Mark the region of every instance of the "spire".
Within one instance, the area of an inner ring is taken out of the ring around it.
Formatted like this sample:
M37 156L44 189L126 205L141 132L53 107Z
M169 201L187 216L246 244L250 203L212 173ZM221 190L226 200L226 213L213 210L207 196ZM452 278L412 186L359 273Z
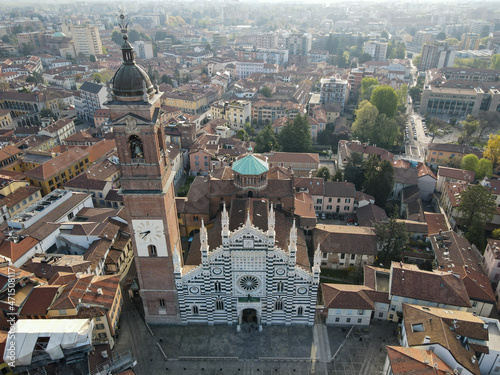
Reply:
M271 204L269 212L268 223L269 223L268 226L273 228L274 230L275 224L275 215L273 207L273 204Z
M250 209L248 207L247 209L247 213L246 224L245 222L246 227L251 227L250 213Z
M293 268L296 264L297 241L297 231L295 223L295 219L294 219L292 228L291 228L290 232L289 247L288 246L289 254L289 266Z
M227 211L225 201L223 204L222 218L221 219L222 227L223 229L227 227L228 229L229 227L229 218L228 213Z
M200 241L202 245L208 244L208 238L207 231L204 225L204 221L203 218L201 222L200 235Z
M268 248L270 249L274 248L275 244L275 214L273 209L273 205L271 203L271 205L268 216L268 230L267 234L268 236Z
M182 271L181 259L178 251L176 245L174 245L173 260L174 268L174 272L179 273Z
M128 42L128 38L127 34L128 30L128 22L125 21L126 16L123 13L123 11L121 11L119 16L119 20L118 24L120 28L123 35L124 42L121 47L123 59L124 63L129 64L134 64L134 56L133 49L132 45Z
M294 218L292 227L290 231L290 244L294 244L296 248L297 238L297 231L295 219Z
M321 257L320 244L318 244L317 248L314 254L313 272L320 272Z

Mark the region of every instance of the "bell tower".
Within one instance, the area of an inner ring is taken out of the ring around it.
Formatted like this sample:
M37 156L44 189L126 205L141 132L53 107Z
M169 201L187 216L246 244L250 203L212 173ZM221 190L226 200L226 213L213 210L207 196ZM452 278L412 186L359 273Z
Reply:
M164 323L175 324L180 323L179 308L174 276L174 259L182 265L180 236L177 218L173 180L174 176L171 172L171 163L168 157L163 126L166 119L161 109L160 100L161 94L143 69L135 63L133 49L127 39L127 26L124 15L120 14L120 25L124 41L122 46L123 62L108 85L108 99L105 105L109 108L121 167L121 191L133 239L135 260L146 319L147 323Z

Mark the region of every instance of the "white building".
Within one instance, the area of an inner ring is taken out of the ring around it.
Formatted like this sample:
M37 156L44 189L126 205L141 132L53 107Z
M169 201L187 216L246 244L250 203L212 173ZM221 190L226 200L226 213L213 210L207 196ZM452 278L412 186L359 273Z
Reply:
M83 26L77 25L67 24L62 26L62 31L67 35L72 37L74 45L75 53L77 55L81 53L86 56L93 55L98 55L103 53L101 40L98 26L85 25Z
M305 239L301 231L297 232L297 227L279 211L275 212L266 199L233 199L229 214L224 204L223 209L213 228L208 232L202 221L200 235L194 237L188 258L182 268L180 258L174 259L174 271L179 301L181 319L183 324L194 323L237 325L238 330L243 323L255 324L259 326L300 324L313 326L320 269L320 251L316 250L313 268L309 264ZM253 169L254 165L245 165L243 169ZM253 162L251 158L245 162Z
M107 99L107 90L105 86L98 84L90 82L85 82L80 88L80 97L75 97L75 106L78 117L93 123L93 116L97 109L105 108L104 103Z
M151 42L137 41L133 44L134 50L135 51L138 58L145 59L150 59L154 57L153 50L153 46Z
M348 99L350 86L347 80L342 79L334 77L327 78L322 78L320 82L321 82L320 96L320 103L323 104L340 103L342 112L344 110L344 106Z
M255 73L263 73L265 64L264 61L237 61L236 64L236 76L240 79L246 78L252 74Z
M378 61L385 60L387 56L387 51L388 43L384 41L379 41L372 40L365 42L363 46L363 53L366 53L370 55L374 60Z

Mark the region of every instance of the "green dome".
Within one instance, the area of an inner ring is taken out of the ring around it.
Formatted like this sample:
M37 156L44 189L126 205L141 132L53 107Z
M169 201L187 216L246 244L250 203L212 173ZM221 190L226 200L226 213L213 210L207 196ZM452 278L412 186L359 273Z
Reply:
M258 158L251 154L235 162L232 167L233 172L237 173L241 175L260 175L267 172L269 169L268 163Z
M67 36L63 33L58 31L59 32L55 32L52 36L52 38L64 38Z

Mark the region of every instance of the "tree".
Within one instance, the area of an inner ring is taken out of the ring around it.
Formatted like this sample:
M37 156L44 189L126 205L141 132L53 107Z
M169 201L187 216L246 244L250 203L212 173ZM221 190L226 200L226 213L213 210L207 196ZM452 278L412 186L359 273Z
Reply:
M499 164L500 162L500 134L496 134L496 135L491 134L488 141L487 145L483 153L483 156L488 159L493 163L493 169L495 170Z
M318 177L322 178L326 181L330 180L331 176L331 174L328 168L329 167L323 166L317 170L316 177Z
M459 215L458 221L463 228L464 228L465 236L469 241L477 245L481 245L483 241L482 238L484 235L484 228L485 224L491 221L496 212L496 204L495 199L487 188L478 184L478 185L469 185L466 190L461 193L460 198L460 202L457 208Z
M378 258L379 262L387 266L388 266L391 261L396 261L401 260L403 251L405 250L409 243L409 237L404 223L397 220L396 213L391 216L387 222L379 222L374 224L374 230L380 250Z
M388 118L392 118L395 114L397 109L398 101L397 95L395 91L392 87L388 86L377 86L373 91L370 100L371 104L378 108L379 113L385 114Z
M446 38L446 33L442 31L436 35L436 40L440 40L439 41L447 39Z
M92 77L93 77L94 82L98 83L102 83L103 82L103 78L101 74L99 73L93 73Z
M476 177L479 181L480 180L484 179L485 177L490 178L493 173L493 163L489 160L485 158L480 158L478 168L476 172Z
M366 53L362 53L358 58L358 63L360 64L364 64L364 63L369 61L372 60L372 56L370 54Z
M343 181L343 175L341 170L339 169L337 169L337 170L333 176L332 179L332 181L339 181L339 182Z
M387 40L389 39L389 35L387 31L385 30L383 30L380 37Z
M91 54L89 57L89 61L92 62L96 62L97 60L95 55Z
M347 162L344 168L344 179L349 182L355 184L356 190L361 190L363 186L365 178L365 175L363 167L363 155L354 151L349 158L348 156Z
M271 124L267 124L257 135L255 141L256 142L255 151L257 153L262 153L269 152L276 149L278 146L278 144Z
M494 54L493 56L492 54L491 60L490 69L500 70L500 54Z
M352 130L353 134L357 137L363 142L369 141L372 134L372 130L375 124L377 117L379 113L378 109L368 101L366 100L359 104L358 109L355 110L355 114L356 118L352 126Z
M389 161L385 160L381 162L377 155L371 155L368 160L364 165L365 175L364 189L366 193L372 195L375 199L375 204L381 207L385 207L386 202L392 191L394 184L394 169L392 165Z
M136 30L130 30L128 33L128 41L129 39L130 43L133 43L139 40L140 40L140 35L138 31Z
M123 43L122 33L119 33L121 32L115 30L114 32L113 30L111 37L112 41L121 46Z
M420 68L421 58L422 58L421 54L416 55L413 59L412 62L412 63L415 67Z
M406 104L408 93L408 84L404 84L400 86L400 87L396 92L398 99L398 111L403 112L405 112L406 108Z
M421 90L419 87L415 86L414 86L410 88L408 92L410 97L411 97L413 103L416 104L414 103L420 102L421 94Z
M284 152L309 152L312 145L309 122L307 116L301 116L300 112L292 122L290 119L280 132L278 136L278 141Z
M500 239L500 228L496 228L498 229L494 229L492 232L492 237L496 239Z
M272 96L272 93L269 87L268 86L264 86L260 91L261 94L266 97L269 98Z
M395 119L396 118L389 118L383 113L377 116L374 124L371 131L370 139L372 143L384 148L389 148L394 147L400 135L399 127Z
M477 156L473 154L468 154L462 158L461 164L461 168L465 170L476 172L478 170L479 164L479 160Z
M163 74L161 78L161 83L168 84L172 85L173 83L173 82L172 78L165 74Z
M40 117L42 118L47 117L51 117L55 120L59 119L58 118L56 114L54 114L52 110L44 108L39 113Z
M240 129L236 134L236 137L243 141L248 139L248 136L244 129Z
M500 114L497 112L480 112L477 118L479 122L479 127L478 131L477 140L479 142L483 136L484 133L495 129L499 127L500 121Z
M453 46L457 46L460 41L458 39L454 38L448 38L446 39L445 40L445 41L448 45Z
M379 85L379 83L378 79L366 77L362 79L359 92L360 92L360 100L370 100L370 98L373 88Z
M469 143L471 139L473 134L479 129L480 125L478 120L471 115L468 115L466 119L462 122L463 128L460 138L462 143Z

